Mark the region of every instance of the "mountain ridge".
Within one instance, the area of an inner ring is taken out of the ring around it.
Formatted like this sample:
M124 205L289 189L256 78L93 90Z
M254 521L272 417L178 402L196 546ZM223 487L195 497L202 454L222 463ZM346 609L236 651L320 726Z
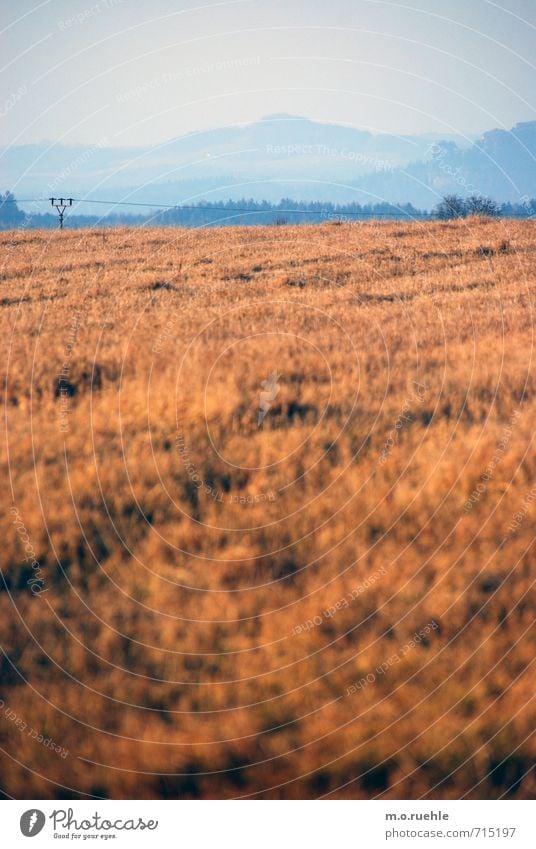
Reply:
M155 146L109 147L104 139L94 145L34 144L0 148L3 190L12 190L16 196L42 197L57 193L115 200L125 199L159 204L244 197L273 200L283 197L365 203L383 201L398 203L408 202L430 209L444 193L487 194L499 201L519 202L523 197L536 196L536 121L517 122L511 129L491 128L476 139L434 134L403 135L382 133L295 116L276 114L248 124L191 132Z

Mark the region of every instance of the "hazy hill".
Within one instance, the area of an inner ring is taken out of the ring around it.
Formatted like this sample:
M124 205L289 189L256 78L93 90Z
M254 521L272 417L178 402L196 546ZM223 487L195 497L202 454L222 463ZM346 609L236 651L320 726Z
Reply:
M493 129L477 140L429 135L403 136L372 133L350 127L328 124L288 115L273 115L253 124L192 133L155 147L111 147L105 142L87 147L47 143L0 148L1 187L13 190L18 197L47 197L53 194L136 200L158 204L184 202L205 197L212 200L243 197L274 200L287 196L307 200L411 202L422 207L432 207L443 193L453 191L463 194L481 192L502 200L519 201L523 195L536 195L536 122L517 124L511 131Z

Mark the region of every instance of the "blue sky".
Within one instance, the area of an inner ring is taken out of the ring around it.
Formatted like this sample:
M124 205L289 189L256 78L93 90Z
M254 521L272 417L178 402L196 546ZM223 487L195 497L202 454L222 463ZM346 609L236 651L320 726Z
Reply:
M0 104L0 144L48 141L116 145L154 144L196 129L255 121L266 115L282 112L384 132L403 133L435 132L474 135L493 127L509 127L519 121L534 120L536 4L533 0L407 0L235 0L209 3L192 0L34 0L2 1L2 61Z

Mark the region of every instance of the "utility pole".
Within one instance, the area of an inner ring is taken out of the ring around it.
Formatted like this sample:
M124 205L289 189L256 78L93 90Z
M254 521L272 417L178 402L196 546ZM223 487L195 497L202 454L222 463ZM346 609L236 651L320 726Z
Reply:
M59 223L60 229L63 229L63 225L64 215L66 208L71 207L73 202L73 198L52 198L54 197L48 199L51 201L51 205L57 209L59 217Z

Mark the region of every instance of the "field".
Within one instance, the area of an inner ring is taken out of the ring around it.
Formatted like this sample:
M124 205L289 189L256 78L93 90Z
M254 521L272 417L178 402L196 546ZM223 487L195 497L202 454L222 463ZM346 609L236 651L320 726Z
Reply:
M0 708L0 788L7 797L42 798L535 798L535 540L536 462L532 443L536 410L533 303L536 288L536 240L533 221L469 219L455 222L328 223L312 227L2 232L1 314L5 370L5 427L1 443L3 541L0 601L1 689Z

